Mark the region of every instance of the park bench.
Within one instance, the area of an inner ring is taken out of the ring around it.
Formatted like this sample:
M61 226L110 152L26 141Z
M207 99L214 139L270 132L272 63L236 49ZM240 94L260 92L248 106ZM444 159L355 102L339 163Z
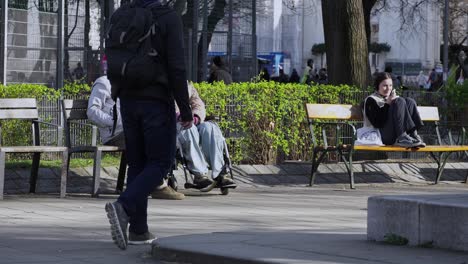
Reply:
M124 149L117 146L99 145L97 138L97 126L85 122L88 118L86 113L88 104L88 101L83 99L76 100L68 99L64 99L62 102L62 110L65 122L64 121L65 139L65 143L69 150L69 155L67 163L67 173L69 170L70 158L73 153L92 153L93 157L93 175L92 196L97 197L99 194L100 180L101 164L102 152L122 152L121 157L118 175L118 178L116 191L120 193L123 189L126 169L126 158ZM74 127L84 126L90 128L92 132L91 137L91 144L78 145L73 142L72 138L74 136L72 129L73 125Z
M63 146L59 146L62 144L62 128L56 124L40 121L39 116L36 99L32 98L23 98L21 99L0 99L0 199L3 199L4 191L5 168L6 154L9 153L33 153L32 160L32 164L30 176L30 193L35 193L41 154L50 152L61 153L62 160L62 164L60 180L60 198L64 197L66 193L66 187L67 175L66 164L68 156L67 148ZM3 146L1 141L2 137L1 132L1 125L3 120L22 120L27 122L31 122L32 145L24 146ZM40 141L41 135L40 124L50 126L56 128L58 132L57 146L43 146Z
M355 145L356 137L356 128L355 124L362 121L362 111L360 105L324 104L306 104L305 106L309 128L313 145L312 154L312 166L310 178L310 187L314 184L315 179L319 165L324 159L327 153L338 153L344 163L348 173L350 182L350 188L355 189L353 167L353 153L358 151L375 152L428 152L432 158L436 161L437 166L435 184L439 182L448 158L453 152L464 152L468 157L468 145L443 145L439 129L439 116L438 107L418 106L418 110L423 121L426 122L433 122L435 127L434 133L437 137L438 145L428 145L423 148L406 148L395 146L383 146ZM462 127L461 144L465 143L464 139L465 131ZM328 138L333 138L333 145L328 143ZM316 136L317 131L322 135L321 140Z

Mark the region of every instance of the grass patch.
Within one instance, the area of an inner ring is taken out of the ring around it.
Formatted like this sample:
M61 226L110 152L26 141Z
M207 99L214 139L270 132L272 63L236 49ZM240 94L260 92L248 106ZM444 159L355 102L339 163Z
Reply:
M391 233L384 236L384 243L386 243L392 245L407 245L409 241L408 240L407 238L394 234Z
M32 160L13 160L15 159L6 161L6 169L26 168L30 168L32 165ZM115 166L119 166L120 162L120 155L117 156L112 154L103 155L101 162L101 166L106 167ZM89 167L93 166L93 159L89 158L83 159L85 158L72 158L70 161L70 168ZM44 160L40 160L40 168L54 168L61 167L61 160L50 160L52 161Z

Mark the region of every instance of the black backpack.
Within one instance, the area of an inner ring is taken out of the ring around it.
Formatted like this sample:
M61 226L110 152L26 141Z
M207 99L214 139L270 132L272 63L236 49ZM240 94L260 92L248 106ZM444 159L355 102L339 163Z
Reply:
M155 40L160 42L161 36L156 18L173 11L169 7L160 5L151 5L145 8L137 6L134 4L125 4L116 10L111 17L109 27L105 41L106 46L105 51L107 57L108 69L107 76L112 85L112 97L118 97L121 89L138 89L145 88L151 85L162 85L164 88L168 82L165 64L160 53L154 47L162 47L162 43L154 43ZM160 9L155 12L152 9Z

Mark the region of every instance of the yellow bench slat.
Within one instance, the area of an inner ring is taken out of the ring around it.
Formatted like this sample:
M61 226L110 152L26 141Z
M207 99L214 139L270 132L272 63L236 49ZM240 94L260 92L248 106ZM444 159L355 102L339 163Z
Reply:
M377 146L357 145L359 146L354 146L354 150L369 151L377 151L400 152L447 152L464 151L468 151L468 145L460 145L456 146L444 145L441 146L437 145L429 145L423 148L406 148L395 146Z

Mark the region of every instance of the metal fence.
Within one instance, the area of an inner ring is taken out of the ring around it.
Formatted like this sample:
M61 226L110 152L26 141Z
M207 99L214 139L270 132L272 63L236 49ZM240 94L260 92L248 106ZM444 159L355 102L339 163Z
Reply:
M41 84L51 87L57 87L57 70L59 34L58 14L59 10L57 0L10 0L1 2L1 45L2 56L0 65L2 84L19 83L30 83ZM79 80L88 81L87 72L93 72L91 41L92 34L90 24L90 16L86 14L85 1L77 0L70 0L65 3L64 13L64 52L63 75L66 81ZM7 8L3 8L7 2Z
M22 83L42 84L54 88L62 85L62 81L77 81L91 83L101 74L100 63L105 45L103 37L111 14L119 5L121 1L57 0L2 0L0 4L1 8L0 17L0 52L0 76L3 84ZM255 31L255 12L256 0L242 0L234 2L233 0L175 0L170 2L183 19L186 49L186 65L188 72L188 79L195 81L204 81L209 71L211 58L217 55L223 57L232 73L235 81L245 81L256 75L256 60ZM64 18L62 23L61 17L62 12Z
M443 144L459 144L461 137L461 123L459 118L462 114L451 109L443 103L444 93L434 92L435 93L409 91L403 93L403 96L413 97L417 100L419 105L437 105L442 119L440 129ZM389 153L366 153L358 152L355 156L356 159L398 159L429 160L428 153L406 153L391 152ZM58 100L50 100L43 98L39 103L40 118L56 124L62 124L62 119ZM76 126L72 128L72 139L76 145L83 145L91 143L91 137L90 130L83 126ZM243 103L231 97L224 109L216 108L220 111L227 112L226 118L231 122L236 122L236 118L239 118L238 105ZM237 148L236 141L246 135L244 131L223 131L224 135L230 144L230 151L232 155L241 150ZM434 130L433 124L427 124L420 132L420 133L428 144L437 144L437 139ZM341 96L339 104L347 104L361 101L366 97L368 93L364 92L359 92L351 95ZM56 130L43 130L41 141L47 144L55 143L60 138ZM452 160L468 159L463 153L450 156ZM338 161L337 155L328 157L328 161ZM86 99L85 95L78 98L69 98L72 99ZM350 135L351 131L344 131L344 135ZM452 132L451 137L449 135L449 128ZM57 158L50 155L50 159ZM88 157L86 155L75 157ZM308 137L303 140L309 140ZM332 142L332 137L329 142Z

